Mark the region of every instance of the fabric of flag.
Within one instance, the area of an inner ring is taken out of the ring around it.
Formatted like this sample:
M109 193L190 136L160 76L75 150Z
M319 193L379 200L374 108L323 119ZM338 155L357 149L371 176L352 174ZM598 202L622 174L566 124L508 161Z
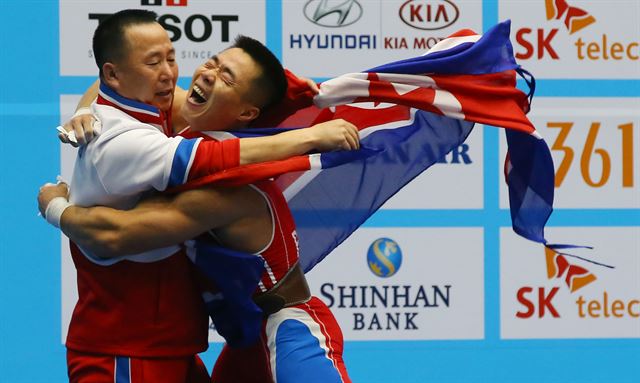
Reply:
M240 185L275 176L283 191L296 221L300 242L300 260L304 270L308 271L342 242L382 205L405 185L464 141L476 122L506 129L509 154L505 172L510 196L512 222L515 232L533 241L545 243L544 226L552 210L554 171L549 149L525 114L529 109L528 96L515 87L518 68L509 39L510 21L497 25L481 36L469 30L462 30L437 44L424 55L379 66L364 72L343 75L320 84L320 93L314 97L306 84L290 73L287 99L279 106L255 122L253 126L277 126L281 129L264 129L252 128L234 132L224 137L244 137L278 133L287 128L308 126L341 117L359 127L362 149L299 156L286 160L242 166L199 179L180 189L191 188L207 184Z

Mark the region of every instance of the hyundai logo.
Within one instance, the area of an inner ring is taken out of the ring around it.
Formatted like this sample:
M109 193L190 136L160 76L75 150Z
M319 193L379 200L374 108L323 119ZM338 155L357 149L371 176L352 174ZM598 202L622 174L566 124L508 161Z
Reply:
M309 0L304 7L304 15L308 20L317 25L334 28L347 26L355 23L362 17L363 9L357 0L348 0L340 2L332 2L332 5L329 4L329 0Z

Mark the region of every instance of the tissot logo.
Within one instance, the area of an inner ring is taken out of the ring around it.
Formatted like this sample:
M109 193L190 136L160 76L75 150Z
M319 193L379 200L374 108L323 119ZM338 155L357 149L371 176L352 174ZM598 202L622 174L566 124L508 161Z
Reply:
M313 23L321 26L334 28L348 26L358 21L361 17L363 13L363 9L359 2L355 0L338 1L320 0L310 0L305 4L303 12L306 18Z
M404 23L414 28L425 30L437 30L445 28L453 24L458 18L460 13L458 8L452 1L446 0L408 0L399 8L399 16Z
M235 23L239 21L239 15L213 15L193 14L188 16L184 21L184 26L182 20L177 14L163 14L158 16L158 23L166 29L172 42L176 42L184 36L189 40L193 42L203 42L209 40L214 33L214 26L220 25L219 41L226 42L230 41L230 29L231 23ZM91 20L96 20L100 23L112 14L108 13L89 13L88 18Z

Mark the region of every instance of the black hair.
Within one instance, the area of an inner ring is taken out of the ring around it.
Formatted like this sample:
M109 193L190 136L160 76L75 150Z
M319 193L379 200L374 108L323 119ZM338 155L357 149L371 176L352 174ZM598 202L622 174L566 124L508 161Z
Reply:
M283 67L275 55L264 45L260 42L247 36L240 35L236 37L234 44L230 48L240 48L250 56L261 68L261 74L253 81L252 88L252 95L256 97L255 101L262 110L267 109L283 99L287 90L287 82Z
M123 10L111 15L103 20L98 26L94 33L93 40L93 50L96 63L99 69L100 75L102 78L102 67L107 62L115 62L121 60L126 56L128 44L125 37L125 33L127 28L133 25L156 23L157 14L153 11L133 9Z

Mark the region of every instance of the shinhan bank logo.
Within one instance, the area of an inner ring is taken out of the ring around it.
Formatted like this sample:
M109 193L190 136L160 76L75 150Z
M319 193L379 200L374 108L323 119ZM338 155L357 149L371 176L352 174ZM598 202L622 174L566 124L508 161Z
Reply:
M367 254L367 262L370 270L377 276L385 278L392 276L399 270L402 262L402 252L399 246L394 240L387 238L379 238L372 243L369 248Z
M556 20L564 18L564 23L570 34L572 34L588 26L596 21L594 17L582 9L568 5L568 3L564 0L545 0L546 16L547 20L557 19Z

